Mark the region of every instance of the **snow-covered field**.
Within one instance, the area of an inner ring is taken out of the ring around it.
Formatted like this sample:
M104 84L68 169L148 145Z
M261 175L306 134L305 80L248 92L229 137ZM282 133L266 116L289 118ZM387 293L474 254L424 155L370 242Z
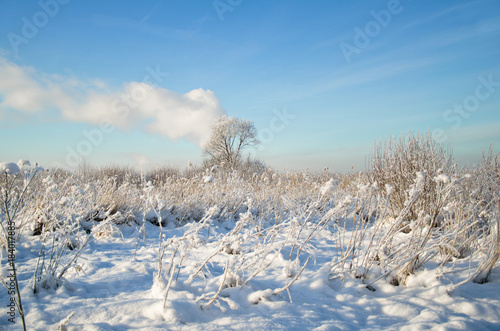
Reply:
M210 307L206 305L218 290L223 277L226 262L233 263L239 256L220 252L191 283L187 282L189 275L219 248L218 240L229 232L225 226L234 228L234 224L212 224L210 237L205 245L206 233L200 234L200 246L191 250L185 258L184 268L170 289L165 310L163 304L166 290L154 282L158 264L158 246L159 228L151 224L147 225L145 245L141 242L134 259L137 227L122 226L123 238L119 235L94 240L84 250L76 265L66 276L67 280L56 290L33 294L28 284L36 263L39 243L24 243L18 250L21 264L23 295L29 329L44 330L53 329L69 314L75 312L67 325L67 330L117 330L136 329L149 330L182 329L186 330L247 329L294 329L298 330L311 329L325 330L394 329L425 330L434 328L446 330L498 330L500 323L500 271L496 268L487 284L468 283L449 292L452 276L438 279L433 271L422 270L410 278L407 286L393 286L384 281L375 282L372 292L359 280L347 274L344 279L329 275L329 264L335 251L334 233L328 229L323 230L312 242L315 255L295 283L287 290L272 296L273 291L286 285L290 280L284 271L289 267L289 249L274 256L262 256L263 263L273 263L245 286L229 287L222 290L218 298ZM166 238L179 237L194 227L192 223L179 228L163 231ZM7 303L8 297L6 291L2 291L0 300ZM456 267L466 274L468 267L466 263ZM10 327L3 313L1 325ZM169 249L164 258L169 261L172 253ZM246 270L247 277L258 268ZM302 267L306 256L299 261Z
M15 254L26 322L29 330L125 330L129 329L150 330L213 330L217 329L288 330L381 330L500 330L500 270L495 266L485 283L473 282L485 272L480 267L498 251L498 201L494 199L464 217L466 208L456 209L463 201L460 195L478 182L468 174L449 178L441 174L431 178L447 194L439 226L430 223L426 214L410 221L407 211L391 217L389 199L394 190L391 186L381 187L361 175L345 178L326 173L313 176L306 173L277 174L269 171L251 176L212 170L179 177L171 176L162 181L127 178L122 181L116 176L99 180L45 172L32 182L18 219L21 234L17 237ZM0 329L21 329L21 318L17 315L15 324L9 322L8 307L10 296L3 286L0 292L1 313ZM416 174L413 187L408 188L406 207L416 206L423 191L423 174ZM8 276L6 250L2 249L2 271L4 279ZM18 177L20 187L30 177ZM472 193L465 199L472 204Z

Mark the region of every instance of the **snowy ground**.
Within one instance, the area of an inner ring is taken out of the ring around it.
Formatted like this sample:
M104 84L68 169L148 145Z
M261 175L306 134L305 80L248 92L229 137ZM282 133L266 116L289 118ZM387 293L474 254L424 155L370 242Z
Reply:
M332 279L330 263L336 251L334 226L325 227L309 243L308 249L291 265L289 257L291 246L285 244L276 255L276 250L262 251L262 243L246 249L242 245L252 242L250 229L243 229L236 235L227 237L234 228L234 223L213 221L209 230L191 222L179 228L163 228L164 242L168 243L168 238L181 238L191 231L191 245L180 263L181 253L174 256L181 269L173 274L165 310L163 305L168 277L163 277L161 282L153 282L158 270L159 227L147 223L145 240L141 239L134 259L139 227L122 225L119 229L121 233L94 239L85 247L74 268L67 272L64 285L55 290L43 290L34 295L29 283L36 265L40 245L35 239L19 243L16 254L19 267L23 301L29 330L55 330L63 319L74 312L66 326L68 330L211 330L234 329L271 330L363 330L500 330L500 269L494 269L489 282L481 285L469 282L449 292L450 284L470 271L466 261L454 268L455 272L439 278L435 277L434 271L421 270L410 278L406 286L392 286L384 279L375 282L371 291L358 279L347 273ZM238 272L225 274L225 266L238 265L239 250L245 251L249 261L261 261L260 266L270 265L243 286L241 282L250 276L259 268L258 264ZM0 329L20 329L20 318L14 326L7 319L5 304L1 306ZM163 274L167 275L175 244L168 245L163 258ZM299 278L286 290L274 295L275 290L283 287L296 276L309 257L309 262ZM240 286L223 288L213 304L207 305L217 292L223 279L228 285L232 282ZM6 289L0 289L0 303L7 303L9 299ZM288 234L285 230L274 237L276 247ZM196 276L189 279L209 256L213 256ZM228 244L235 250L218 252L222 243Z

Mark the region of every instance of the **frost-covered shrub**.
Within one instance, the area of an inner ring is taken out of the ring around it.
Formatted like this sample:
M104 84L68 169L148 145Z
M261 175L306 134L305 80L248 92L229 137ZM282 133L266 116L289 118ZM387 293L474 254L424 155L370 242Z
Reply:
M247 147L253 147L259 144L257 137L257 131L252 121L222 115L212 124L210 136L208 140L203 145L203 154L209 158L213 163L228 168L238 167L241 162L242 150Z
M473 175L475 180L470 184L472 184L470 188L473 194L471 197L475 201L484 204L488 203L497 196L500 191L500 154L495 154L492 145L488 151L488 152L483 151L481 160L477 166L473 170Z
M408 215L409 220L415 220L420 216L430 215L433 222L435 222L442 206L438 199L440 192L450 179L456 175L456 166L453 162L451 154L445 147L437 143L428 132L421 135L410 132L406 136L394 137L374 145L371 157L371 173L372 181L376 182L381 186L390 185L394 190L390 198L391 203L390 212L395 217L402 211L414 192L415 176L419 173L421 179L418 184L422 186L421 193L410 209Z
M117 234L121 226L140 226L136 248L149 228L148 222L160 227L162 232L181 226L192 229L181 238L159 238L159 255L158 282L167 299L168 288L175 285L178 277L188 276L196 284L203 273L206 278L213 270L218 286L205 298L216 305L219 293L226 287L246 286L274 263L280 263L288 282L284 289L295 281L315 253L314 237L325 231L334 243L331 274L343 276L348 272L367 283L382 275L394 284L405 284L407 278L418 271L431 260L445 273L452 269L455 262L467 258L483 261L477 273L477 281L485 280L498 260L498 199L498 156L488 154L476 169L457 171L451 163L449 153L425 136L410 136L389 142L375 154L373 173L333 174L327 170L317 173L306 171L276 171L254 162L242 167L198 166L189 165L185 170L160 168L147 172L111 167L100 169L84 166L75 173L60 170L45 172L32 181L31 188L26 191L21 214L24 234L40 242L43 248L39 253L47 259L35 272L36 289L55 289L63 283L60 277L89 238L103 238ZM213 244L216 249L207 253L205 266L188 265L190 250ZM213 262L218 268L202 269ZM16 182L21 185L25 179L20 175ZM50 256L63 257L50 262Z
M7 290L10 296L10 302L14 303L21 318L23 329L26 330L26 326L23 307L21 299L21 292L18 280L18 270L15 256L16 242L21 236L21 231L23 224L20 220L21 211L24 209L25 205L26 194L36 174L44 169L36 167L32 169L29 161L21 160L17 163L4 162L0 163L0 226L1 230L0 235L0 257L4 256L4 248L8 253L9 286L4 278L5 277L3 262L0 258L0 281Z

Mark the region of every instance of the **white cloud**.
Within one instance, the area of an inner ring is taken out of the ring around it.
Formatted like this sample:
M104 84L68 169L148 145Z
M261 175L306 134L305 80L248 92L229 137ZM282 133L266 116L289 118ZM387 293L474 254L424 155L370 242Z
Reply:
M111 123L122 130L133 127L143 129L149 132L166 136L172 139L187 139L197 144L201 144L206 140L209 133L210 124L219 116L225 113L214 93L210 90L198 89L182 94L141 82L128 82L121 89L111 90L101 81L83 82L71 77L63 77L59 75L50 75L37 71L32 68L19 66L0 57L0 111L8 109L20 112L41 113L56 109L66 121L83 122L97 125L103 122Z

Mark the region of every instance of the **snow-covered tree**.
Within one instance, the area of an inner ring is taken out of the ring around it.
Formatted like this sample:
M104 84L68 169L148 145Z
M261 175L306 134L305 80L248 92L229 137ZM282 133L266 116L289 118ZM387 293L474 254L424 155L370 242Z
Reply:
M230 167L238 165L241 159L242 148L258 145L257 132L253 122L223 115L216 120L212 126L209 140L203 146L203 155L210 157L210 161L217 164L222 164Z

